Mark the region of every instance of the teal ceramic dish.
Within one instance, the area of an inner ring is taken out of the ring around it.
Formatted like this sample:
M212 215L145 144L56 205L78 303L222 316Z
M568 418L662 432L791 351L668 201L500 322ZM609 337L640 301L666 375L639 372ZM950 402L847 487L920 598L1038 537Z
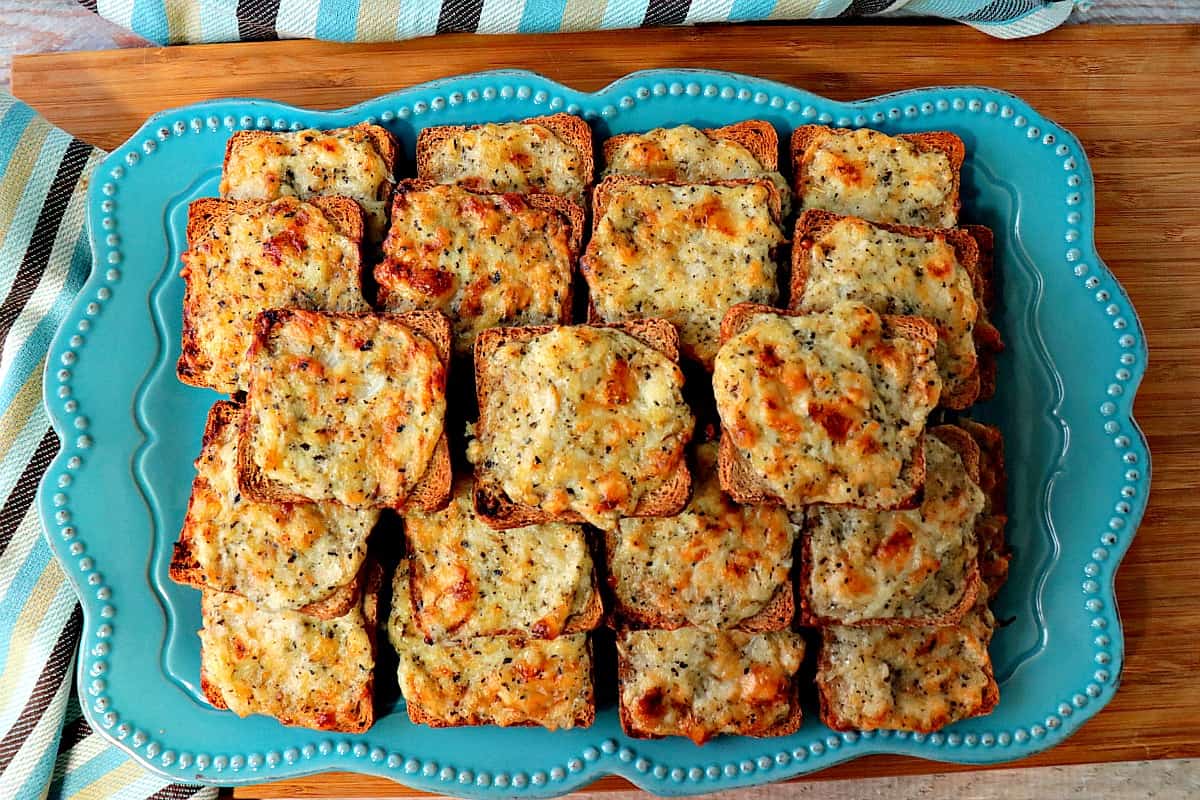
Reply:
M455 78L418 86L339 111L317 112L259 100L219 100L157 114L99 167L90 190L89 218L95 266L50 350L44 388L47 407L63 446L43 481L39 502L47 537L79 593L85 613L77 685L88 722L150 769L173 780L231 785L344 769L384 776L423 790L472 797L561 795L614 772L659 795L687 795L781 780L871 753L896 753L945 762L991 764L1018 759L1062 742L1111 699L1120 681L1124 646L1112 580L1146 506L1151 468L1146 444L1132 417L1133 398L1146 364L1145 339L1130 300L1095 251L1093 180L1079 140L1016 97L983 87L931 87L847 104L830 101L795 88L739 75L698 70L633 73L595 94L580 93L528 72L501 71ZM997 397L974 412L1003 429L1010 468L1008 536L1015 554L1011 578L998 600L997 617L1005 622L990 648L1002 694L995 712L931 735L834 733L821 724L810 700L800 732L780 740L725 737L698 748L685 739L633 740L622 735L610 690L601 689L597 723L585 730L469 728L434 730L410 724L400 699L383 697L376 726L359 737L290 729L262 716L243 719L207 706L199 689L199 594L167 579L171 547L183 518L206 411L218 396L176 381L183 282L178 275L188 201L216 193L225 143L232 130L343 126L367 120L385 125L400 138L410 165L416 134L425 126L516 119L560 110L586 116L599 136L679 123L718 126L750 118L768 119L785 139L803 123L875 127L891 132L949 129L965 139L968 155L963 172L964 219L996 230L1001 302L995 319L1009 346L1000 359Z

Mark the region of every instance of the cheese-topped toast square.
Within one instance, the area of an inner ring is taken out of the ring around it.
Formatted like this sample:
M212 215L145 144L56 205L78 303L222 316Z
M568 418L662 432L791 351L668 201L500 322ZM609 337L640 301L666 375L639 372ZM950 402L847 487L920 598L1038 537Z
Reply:
M373 723L373 680L377 599L381 577L377 567L369 567L361 600L343 616L324 620L295 611L271 611L258 608L247 597L205 589L202 599L201 660L201 687L208 701L220 709L230 709L242 717L252 714L270 715L285 724L323 730L356 733L366 731Z
M593 233L580 264L590 295L589 320L612 322L651 317L666 318L679 329L682 352L710 368L718 346L721 317L738 302L774 303L778 296L775 255L784 238L780 225L780 199L776 187L767 180L683 185L652 183L625 175L605 179L595 189Z
M624 624L634 627L675 629L689 625L709 629L775 630L789 628L795 608L790 576L795 528L785 508L767 505L739 505L720 489L717 471L717 442L706 442L696 449L693 493L687 507L675 517L620 519L617 529L606 532L608 581L616 601L616 614Z
M450 351L450 325L436 310L401 314L340 314L274 309L258 316L250 355L251 371L240 438L238 464L240 489L253 499L284 502L334 501L353 508L437 508L444 504L450 488L449 454L444 431L446 378Z
M722 345L715 362L713 386L722 428L719 469L722 487L741 503L780 503L795 511L815 502L879 509L917 506L925 474L922 436L927 416L937 405L941 387L933 354L938 334L932 324L920 318L881 316L863 304L843 301L824 313L798 314L745 304L731 308L722 325Z
M263 609L298 609L315 616L336 617L346 612L358 599L360 589L356 580L367 554L367 539L379 519L379 511L350 509L335 503L260 503L245 496L238 490L236 461L242 407L227 401L218 401L209 412L184 525L170 564L170 578L186 585L241 594Z
M459 184L471 189L487 192L546 193L569 197L581 203L593 180L594 162L591 129L581 117L559 113L515 122L462 126L433 126L420 131L416 146L417 177L423 180Z
M837 129L819 125L804 125L794 130L791 143L796 200L799 209L819 209L881 222L949 229L957 224L960 205L960 176L966 147L956 134L940 131L892 136L869 129Z
M412 722L437 727L492 725L505 726L537 726L558 729L590 726L595 718L595 704L591 647L586 633L567 634L553 639L533 639L516 636L482 636L459 641L428 643L412 623L413 612L407 588L409 582L407 561L402 560L395 575L392 608L389 624L389 637L399 656L398 681Z
M617 632L619 717L626 735L641 738L684 735L700 745L721 734L765 737L789 735L799 729L802 719L796 676L805 656L804 640L793 631L755 633L740 631L709 632L692 627L672 631L652 630L628 630Z
M453 325L455 354L470 355L478 332L488 327L571 322L572 276L584 224L584 210L572 201L555 195L479 194L458 186L403 180L394 195L390 229L383 248L384 260L373 270L379 289L378 304L387 311L405 312L420 309L435 309L445 312Z
M551 522L497 532L478 518L473 505L472 482L468 476L456 479L449 505L437 512L410 512L403 518L411 578L407 588L413 604L412 624L431 642L491 635L522 635L534 638L548 638L590 630L597 625L603 612L590 548L581 525Z
M541 326L484 330L476 341L475 360L479 415L466 456L475 467L475 504L480 517L495 528L507 528L548 521L587 522L608 530L622 517L675 515L687 503L691 482L684 451L695 421L682 395L683 375L677 364L676 328L664 320L644 320L615 326Z
M357 202L366 214L367 239L377 246L386 231L387 202L393 187L399 147L395 137L383 127L369 124L327 130L305 130L290 132L260 131L240 131L233 133L227 143L220 188L222 197L235 200L271 200L286 196L308 199L321 196L342 196Z
M368 311L361 286L363 221L362 212L353 201L343 198L316 198L308 202L286 197L268 202L239 202L206 198L191 203L187 229L188 249L182 256L185 285L181 354L177 366L177 376L186 383L230 394L245 390L248 378L245 356L253 337L254 320L260 311L281 307L348 312Z

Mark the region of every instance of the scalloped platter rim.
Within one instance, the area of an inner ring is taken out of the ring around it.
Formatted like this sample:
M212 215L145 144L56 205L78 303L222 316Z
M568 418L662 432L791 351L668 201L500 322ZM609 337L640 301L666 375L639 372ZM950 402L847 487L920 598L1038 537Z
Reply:
M81 599L85 619L77 669L79 697L89 724L149 769L174 781L236 785L341 769L381 775L421 790L473 797L560 796L613 772L658 795L689 795L783 780L867 754L896 753L945 762L992 764L1021 758L1060 743L1110 700L1119 685L1124 649L1112 578L1146 508L1150 477L1149 451L1131 411L1147 358L1144 335L1130 300L1094 250L1094 184L1080 141L1015 96L982 86L932 87L841 103L771 81L702 69L635 72L594 93L579 92L529 72L507 70L436 80L336 111L314 111L257 99L215 100L157 114L99 166L89 191L88 216L95 267L51 345L44 382L46 407L63 446L43 479L38 500L46 536ZM997 617L1006 621L992 643L1002 700L995 712L930 735L835 733L822 725L810 703L800 732L777 740L725 736L699 749L686 740L635 740L622 735L612 704L602 707L592 729L552 732L535 729L427 729L410 724L399 700L381 708L378 723L363 735L323 734L212 710L198 692L198 592L169 582L165 570L186 502L205 412L217 395L174 382L181 281L177 269L188 200L215 193L225 141L232 130L329 127L370 120L397 132L410 162L416 132L427 125L509 120L561 110L585 116L600 136L684 122L707 126L765 117L786 137L794 126L811 122L899 131L950 129L965 139L969 155L963 173L964 218L996 229L1001 304L995 319L1010 346L1000 360L999 395L976 412L1003 429L1012 466L1009 538L1015 552L1012 579L997 600Z

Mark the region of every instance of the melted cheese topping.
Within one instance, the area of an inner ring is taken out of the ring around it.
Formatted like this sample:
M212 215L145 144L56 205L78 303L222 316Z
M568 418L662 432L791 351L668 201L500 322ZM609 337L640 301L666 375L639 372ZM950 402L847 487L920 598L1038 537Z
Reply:
M980 312L969 272L959 264L953 246L940 236L928 240L883 230L859 219L843 219L833 224L813 242L807 264L808 276L800 306L804 310L828 309L841 300L857 300L882 313L922 316L938 327L936 358L945 394L952 395L976 371L977 360L973 331Z
M312 500L334 500L355 508L400 506L422 477L443 432L446 371L432 342L395 320L376 314L344 319L312 312L296 311L271 328L269 339L254 358L247 404L251 423L249 435L251 459L266 478Z
M548 640L503 636L483 636L450 643L427 644L415 630L407 590L408 580L406 563L402 562L396 573L389 633L399 657L398 676L401 691L410 706L418 706L423 715L447 725L516 725L533 723L550 729L571 728L594 717L591 654L586 633L579 633Z
M760 184L729 186L634 185L614 187L581 263L591 292L591 302L603 320L612 322L647 317L663 317L678 326L684 351L710 366L718 348L720 322L728 308L739 302L773 303L777 297L776 268L771 252L784 238L769 209L767 188Z
M617 636L621 679L619 685L621 705L639 732L655 735L683 735L700 745L719 734L763 735L793 715L793 680L804 658L804 643L798 634L788 631L753 634L739 631L707 632L690 627L672 631L627 631Z
M393 181L388 165L365 125L326 131L310 130L257 136L234 148L224 169L219 190L223 197L238 200L270 200L285 196L296 196L305 199L315 196L338 195L351 198L361 204L367 219L368 239L379 243L386 230L387 201Z
M786 181L779 172L766 169L744 145L730 139L713 138L689 124L667 128L658 128L644 133L624 135L608 157L607 170L609 174L628 174L664 182L697 184L717 181L761 178L769 180L779 188L786 215L790 191Z
M782 589L788 589L794 531L787 512L779 506L738 506L720 489L716 466L717 444L708 442L697 449L697 468L692 497L685 511L672 518L621 519L609 555L609 579L619 604L642 614L709 629L730 628L760 612Z
M581 198L586 182L583 153L541 124L515 122L473 126L437 139L428 150L428 158L420 170L420 177L442 183L456 183L477 191L529 193L540 192Z
M619 517L633 514L641 499L674 478L695 420L682 396L683 375L677 365L658 351L621 331L584 326L560 327L527 341L512 341L499 348L477 379L497 389L488 392L480 417L489 423L478 425L467 458L497 483L514 502L539 507L555 515L572 510L597 527L611 529Z
M252 339L254 319L261 310L284 307L351 312L370 310L361 292L359 244L341 234L320 208L286 197L248 211L233 212L213 226L181 256L184 264L181 274L186 279L185 324L195 332L191 340L198 349L193 360L212 389L229 394L246 389L246 351Z
M827 313L792 316L756 314L750 324L722 346L715 363L713 384L722 425L754 473L774 496L793 509L818 501L885 509L902 503L917 487L909 485L903 472L919 447L927 415L938 403L940 384L933 359L933 344L924 340L887 337L881 317L864 305L848 302L836 305Z
M563 318L569 298L572 270L571 223L553 210L533 207L519 195L478 195L453 186L438 186L419 191L402 191L397 194L390 231L384 246L385 261L375 268L382 306L391 311L438 309L448 314L453 324L456 353L469 356L479 330L495 326L555 323Z
M977 558L975 522L985 503L982 491L970 480L957 453L933 435L925 435L926 479L922 504L919 509L891 512L877 512L821 505L809 509L810 582L806 589L812 613L847 624L876 619L937 617L954 609L963 598L967 577Z
M236 465L238 432L236 417L221 423L196 462L197 476L194 484L183 531L207 587L241 594L265 609L294 609L322 600L355 578L366 556L366 542L380 515L375 511L359 511L328 503L296 504L258 503L243 497L238 487Z
M325 621L293 611L267 611L256 608L251 600L223 592L204 591L202 605L204 627L200 630L202 670L207 684L216 690L229 708L239 715L266 714L286 724L325 730L363 731L371 722L371 690L374 660L372 643L361 608L355 608L342 617Z
M974 610L957 626L929 628L855 628L834 626L823 629L823 654L817 671L825 717L832 715L847 729L871 730L882 729L931 732L962 719L986 712L989 692L994 691L988 648L993 623L990 612L984 607Z
M412 594L416 608L414 623L429 640L438 641L499 634L527 633L538 638L553 638L561 633L572 616L584 612L595 594L593 561L581 526L561 523L540 524L506 531L494 531L476 517L472 500L472 481L459 478L449 505L437 513L410 513L404 518L412 576Z
M815 208L881 222L940 228L954 227L957 223L954 195L954 173L948 156L941 150L921 150L910 141L866 129L858 129L847 133L823 132L813 137L802 158L805 173L800 201L803 208Z

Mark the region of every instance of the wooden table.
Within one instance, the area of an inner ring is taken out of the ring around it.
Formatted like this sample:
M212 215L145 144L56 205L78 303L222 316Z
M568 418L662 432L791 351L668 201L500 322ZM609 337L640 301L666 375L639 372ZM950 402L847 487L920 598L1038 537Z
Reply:
M1135 408L1153 451L1153 491L1144 523L1118 575L1117 588L1127 639L1127 660L1121 689L1111 704L1064 745L1020 763L1038 765L1200 756L1200 636L1200 580L1200 297L1200 26L1066 27L1032 40L1002 43L961 26L915 25L898 26L751 26L537 36L445 36L402 43L361 46L295 42L18 56L13 65L13 91L62 127L102 147L116 146L155 111L213 97L251 94L319 108L343 106L417 82L478 70L521 66L589 91L633 70L654 67L704 67L731 70L789 83L832 98L851 99L939 83L985 84L1017 93L1080 137L1092 161L1097 190L1097 240L1100 252L1132 296L1145 327L1152 356ZM374 796L413 793L386 779L330 774L236 790L235 796ZM871 757L830 769L817 777L877 776L966 769L897 757ZM609 777L596 787L626 787L624 780Z

